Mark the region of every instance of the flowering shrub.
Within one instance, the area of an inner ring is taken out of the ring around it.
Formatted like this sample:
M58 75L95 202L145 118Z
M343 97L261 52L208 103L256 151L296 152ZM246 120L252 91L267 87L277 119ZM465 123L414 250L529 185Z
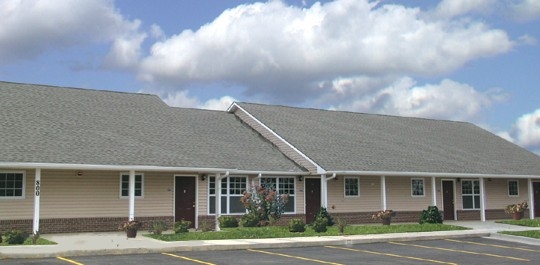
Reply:
M133 230L138 230L142 225L142 223L138 221L134 220L130 221L128 221L124 222L120 225L118 229L122 231Z
M285 205L288 200L288 194L278 194L275 190L258 186L254 186L250 188L250 191L244 191L243 196L240 200L245 207L248 211L248 213L257 216L261 225L265 225L269 222L271 223L278 220L281 216L285 209Z
M392 217L393 216L395 216L395 212L392 210L382 210L377 212L372 215L372 218L377 220L388 219Z
M524 201L523 202L516 204L512 204L507 206L506 205L505 212L511 214L515 213L524 212L527 208L528 210L528 205L526 201Z

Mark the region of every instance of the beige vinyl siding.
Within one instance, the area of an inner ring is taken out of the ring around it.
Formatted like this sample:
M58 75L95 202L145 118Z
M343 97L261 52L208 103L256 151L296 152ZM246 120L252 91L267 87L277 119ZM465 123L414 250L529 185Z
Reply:
M17 170L19 169L11 170L7 170L1 169L5 171L24 172L25 176L25 184L24 199L14 198L4 199L0 199L0 219L5 220L9 220L26 219L33 218L34 208L34 186L35 174L33 170Z
M129 199L120 197L120 172L90 171L82 171L82 176L77 176L77 171L60 171L42 170L41 181L40 218L73 218L96 217L114 217L129 216ZM144 174L144 197L135 199L135 216L164 216L173 215L173 181L172 174L166 173L154 173L136 172ZM26 171L26 197L22 200L0 200L0 214L3 219L33 219L34 203L33 189L34 183L34 171Z
M381 177L377 176L362 176L358 177L360 181L359 197L344 197L344 182L345 176L338 176L338 180L330 180L328 183L328 210L332 212L357 212L374 211L382 209L381 194ZM431 178L426 177L422 178L412 177L386 177L387 209L392 209L398 211L419 211L425 209L432 204L432 199ZM411 194L411 178L420 179L424 179L424 197L413 197ZM437 205L440 207L442 203L440 188L437 188ZM440 183L440 179L436 178L436 183Z
M244 122L259 133L266 139L272 143L277 146L277 148L289 158L308 170L313 173L317 173L317 169L315 165L307 160L306 158L301 155L288 145L262 126L259 122L257 122L248 115L240 109L238 109L233 113Z
M204 181L201 181L200 177L197 178L197 209L198 215L208 215L208 211L209 207L208 206L209 202L208 198L209 178L213 175L207 175Z

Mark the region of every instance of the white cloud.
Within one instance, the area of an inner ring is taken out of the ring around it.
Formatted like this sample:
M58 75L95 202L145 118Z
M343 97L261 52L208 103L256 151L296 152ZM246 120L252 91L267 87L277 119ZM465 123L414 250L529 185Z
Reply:
M338 0L324 4L316 3L308 8L288 6L279 1L241 5L225 11L217 18L196 31L186 30L154 44L148 56L142 60L139 77L147 81L183 85L190 82L228 82L234 85L245 87L248 94L263 94L275 98L297 102L304 100L306 94L318 93L316 84L330 82L338 78L359 76L378 77L390 75L439 75L450 72L473 60L510 51L513 43L504 31L490 28L481 22L447 19L439 21L423 19L424 15L420 9L393 5L378 6L367 1Z
M364 84L356 81L335 83L332 90L343 91L343 97L349 100L333 106L334 109L355 111L362 112L370 112L395 115L466 121L474 121L478 120L481 112L494 103L504 99L506 97L500 91L494 90L487 92L481 92L466 84L459 83L455 81L446 79L437 84L427 84L419 87L414 80L408 77L402 77L386 87L381 89L369 91L365 92L365 86L355 84Z
M436 17L449 18L462 15L468 14L472 12L486 13L491 11L493 7L497 2L497 0L444 0L440 2L435 10Z
M175 107L196 108L214 110L225 110L236 100L232 97L228 96L224 96L220 98L213 98L206 101L202 102L196 97L189 96L189 91L185 90L176 92L168 93L161 96L164 102L171 106Z
M524 0L520 1L517 1L517 3L511 4L510 7L511 14L513 18L519 21L528 21L540 18L540 1L538 0Z
M530 150L535 150L540 151L540 109L534 110L534 112L525 114L518 118L512 128L509 132L502 132L498 135L526 148Z
M81 0L77 1L67 0L7 0L0 2L0 16L2 20L0 27L0 63L24 59L31 59L36 57L48 50L59 50L77 45L85 46L91 43L110 42L116 40L119 36L123 36L137 30L139 22L126 21L119 12L115 9L111 0ZM119 42L114 44L116 49L123 45Z

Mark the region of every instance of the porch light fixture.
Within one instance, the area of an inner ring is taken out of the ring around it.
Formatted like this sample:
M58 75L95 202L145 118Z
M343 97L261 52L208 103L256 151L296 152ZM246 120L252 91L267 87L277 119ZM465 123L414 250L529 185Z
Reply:
M303 181L303 176L298 176L298 181Z
M79 171L75 174L78 174L76 175L80 177L84 174L83 173L82 171Z
M206 177L206 174L201 174L200 177L201 181L205 181Z

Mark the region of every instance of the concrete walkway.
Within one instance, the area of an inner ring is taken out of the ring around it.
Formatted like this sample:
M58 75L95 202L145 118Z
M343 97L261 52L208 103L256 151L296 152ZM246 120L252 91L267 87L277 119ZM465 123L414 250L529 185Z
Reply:
M482 222L470 222L461 221L457 222L446 222L444 223L472 228L472 230L414 233L405 233L369 235L331 236L288 238L258 239L214 240L165 242L138 235L135 239L127 239L124 232L64 234L54 234L42 235L42 237L57 243L57 245L41 246L10 246L0 247L0 258L38 258L64 256L68 257L89 255L159 253L164 252L225 250L255 248L267 248L300 247L330 245L347 245L378 242L428 240L448 238L479 237L492 237L498 239L536 245L540 245L540 240L496 234L500 231L514 231L540 229L536 228L499 224L492 221Z

